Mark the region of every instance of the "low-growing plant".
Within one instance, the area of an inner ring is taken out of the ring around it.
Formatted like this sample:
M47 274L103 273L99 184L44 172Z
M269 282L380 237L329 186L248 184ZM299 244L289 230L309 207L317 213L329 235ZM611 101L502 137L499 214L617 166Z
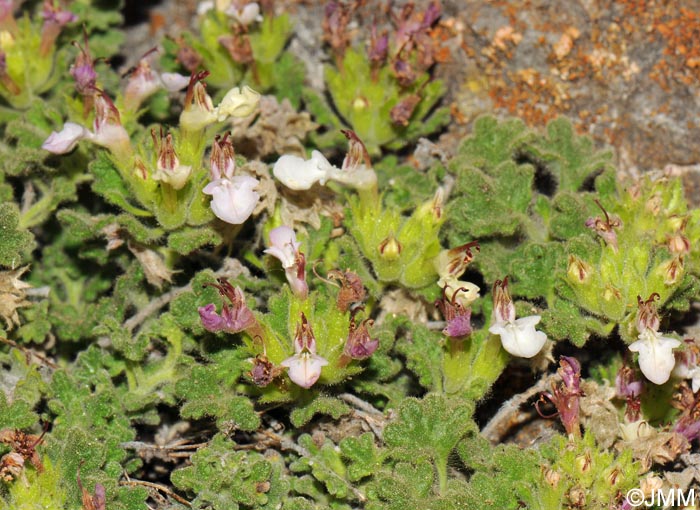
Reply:
M372 22L367 55L353 45L349 27L359 3L327 3L323 30L334 60L326 70L327 86L339 118L307 90L302 103L297 73L286 91L277 81L291 59L284 46L292 31L292 14L241 0L202 2L195 32L168 42L162 70L149 52L122 79L100 59L118 36L116 13L83 0L66 7L46 0L42 22L76 32L78 42L39 33L37 16L13 17L12 2L0 2L0 47L8 59L4 85L3 160L0 188L0 509L138 510L145 508L254 509L557 508L630 509L632 488L654 495L670 462L684 462L699 434L700 343L682 336L676 319L698 296L699 211L688 205L679 178L659 171L634 180L617 176L611 150L600 150L562 117L540 132L515 119L478 118L454 155L414 166L393 151L438 128L447 117L435 106L444 92L429 70L441 60L437 23L442 12L438 2L396 9L389 31ZM261 91L309 109L327 130L291 144L278 126L259 122L254 130L277 161L258 161L238 147L240 123L263 119ZM337 166L330 151L342 135L349 141L345 159ZM38 58L25 66L20 61L36 46ZM175 53L190 76L176 73ZM341 117L353 128L336 131ZM546 373L556 358L558 372Z

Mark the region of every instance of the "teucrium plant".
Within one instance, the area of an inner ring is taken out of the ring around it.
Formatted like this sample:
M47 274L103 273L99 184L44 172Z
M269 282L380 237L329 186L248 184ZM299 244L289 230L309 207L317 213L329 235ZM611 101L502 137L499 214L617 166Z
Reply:
M368 510L491 508L623 507L623 494L653 462L637 452L656 442L643 434L669 434L660 458L671 458L697 438L697 342L675 340L663 321L696 294L698 212L687 208L678 179L657 173L633 183L615 180L609 152L599 152L564 120L553 121L542 134L518 122L481 118L451 163L419 171L380 151L400 147L443 123L446 111L434 108L444 89L427 71L439 58L438 2L394 8L390 34L372 25L367 55L350 42L353 3L327 2L324 30L334 58L325 76L335 108L354 131L344 130L351 146L341 164L332 152L311 151L311 158L281 154L276 164L245 163L224 124L230 117L255 115L259 95L242 82L301 102L301 70L283 49L291 29L288 14L275 15L253 2L217 0L199 13L199 33L171 42L161 65L172 72L175 52L191 77L166 73L145 55L117 88L118 76L99 61L121 36L109 28L120 16L86 0L75 0L70 7L87 28L84 36L57 0L42 3L43 16L11 17L13 2L0 2L0 95L5 100L0 185L0 507L138 510L149 497L144 482L174 506L227 510L235 508L364 508ZM567 356L541 402L553 403L566 432L526 449L488 444L473 420L488 408L477 405L503 373L508 381L516 365L542 366L551 352L549 339L582 344L590 333L604 336L618 330L633 357L595 369ZM598 416L588 417L588 398L602 400L614 437L596 437ZM342 122L308 92L306 105L328 129ZM612 390L580 376L586 368L617 382L618 399L608 402ZM331 128L307 149L331 147L338 137ZM187 84L183 107L170 109L172 99ZM394 302L416 306L411 317L395 311ZM80 40L71 51L58 27ZM622 429L619 453L612 454L618 424ZM164 476L153 486L154 467Z

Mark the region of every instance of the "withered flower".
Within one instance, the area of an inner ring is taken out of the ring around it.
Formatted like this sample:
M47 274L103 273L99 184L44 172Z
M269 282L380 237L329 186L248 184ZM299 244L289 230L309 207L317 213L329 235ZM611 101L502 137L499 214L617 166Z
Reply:
M327 276L331 279L337 279L342 285L337 297L337 307L343 312L347 312L353 304L362 302L366 296L366 290L359 276L355 273L349 270L342 272L339 270L331 270Z

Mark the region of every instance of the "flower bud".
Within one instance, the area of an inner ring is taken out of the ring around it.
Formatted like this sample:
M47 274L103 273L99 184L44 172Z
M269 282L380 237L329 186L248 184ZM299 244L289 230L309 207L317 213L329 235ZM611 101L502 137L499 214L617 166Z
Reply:
M561 478L561 476L559 472L555 470L549 468L544 470L544 478L547 484L548 484L553 488L557 487Z
M574 464L577 470L582 474L584 474L590 471L592 465L592 461L590 453L586 452L585 454L579 455L574 459Z
M382 241L378 247L379 254L384 260L389 261L396 261L400 257L402 250L402 246L400 242L395 238L393 234L391 234Z
M658 271L663 275L665 285L673 285L679 282L684 273L684 265L682 255L678 255L663 263L658 267Z
M588 281L593 270L592 266L575 255L569 255L567 274L570 280L575 283L580 284L586 283Z
M191 172L191 166L181 165L174 149L172 134L170 133L164 136L162 130L160 134L160 141L156 136L154 128L151 133L152 134L154 146L158 152L157 161L157 170L153 173L152 178L157 181L161 181L166 183L176 190L182 189L186 184Z

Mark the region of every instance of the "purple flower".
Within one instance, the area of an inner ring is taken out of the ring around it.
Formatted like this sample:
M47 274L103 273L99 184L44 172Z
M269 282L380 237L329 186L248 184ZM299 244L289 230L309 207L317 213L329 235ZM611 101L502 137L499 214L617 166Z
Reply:
M643 381L638 379L635 370L628 366L622 366L618 372L615 380L616 392L619 397L626 400L626 407L625 416L628 422L632 423L639 420L641 412L641 400L640 396L642 392L644 385Z
M55 42L63 27L68 23L76 21L78 17L70 11L64 10L58 4L51 0L45 0L43 5L42 14L44 21L41 32L40 55L47 56L52 49Z
M569 436L580 437L579 416L580 397L584 395L580 387L580 364L575 358L563 356L560 359L560 366L558 372L562 379L562 383L552 387L552 392L547 392L542 395L538 404L546 398L555 405L557 412L554 416L558 414Z
M379 344L379 339L372 339L368 331L368 324L371 328L374 322L370 319L366 319L361 322L359 326L355 324L354 317L350 323L349 333L347 339L343 352L344 356L350 359L360 360L368 358L375 352Z
M700 437L700 398L695 395L684 381L679 387L679 393L671 400L671 405L682 412L673 429L674 431L686 437L687 441L692 441Z
M447 326L441 331L447 336L453 338L462 338L471 334L472 330L471 321L471 308L463 306L458 297L461 292L469 292L469 289L459 288L453 291L449 299L447 294L448 286L443 287L443 297L434 303L439 308L447 322Z
M89 51L87 35L86 34L83 48L76 42L73 43L80 50L74 62L71 66L69 71L75 82L76 90L83 96L91 96L95 94L95 90L97 79L97 74L94 67L95 63L91 56Z
M236 333L247 330L253 329L258 330L259 326L252 312L246 305L242 291L238 287L234 288L226 279L220 278L217 284L206 284L217 288L222 296L228 299L230 303L224 303L220 315L216 311L216 306L212 303L198 309L201 321L205 329L212 332L224 331L230 333Z
M373 67L378 67L382 65L386 59L388 52L388 46L389 40L388 35L385 31L380 37L377 32L377 27L373 24L371 29L370 40L368 48L368 57Z
M275 367L269 360L265 354L261 354L250 360L253 366L248 373L249 376L255 385L259 387L265 387L271 383L274 379L280 375L281 371L280 367Z

